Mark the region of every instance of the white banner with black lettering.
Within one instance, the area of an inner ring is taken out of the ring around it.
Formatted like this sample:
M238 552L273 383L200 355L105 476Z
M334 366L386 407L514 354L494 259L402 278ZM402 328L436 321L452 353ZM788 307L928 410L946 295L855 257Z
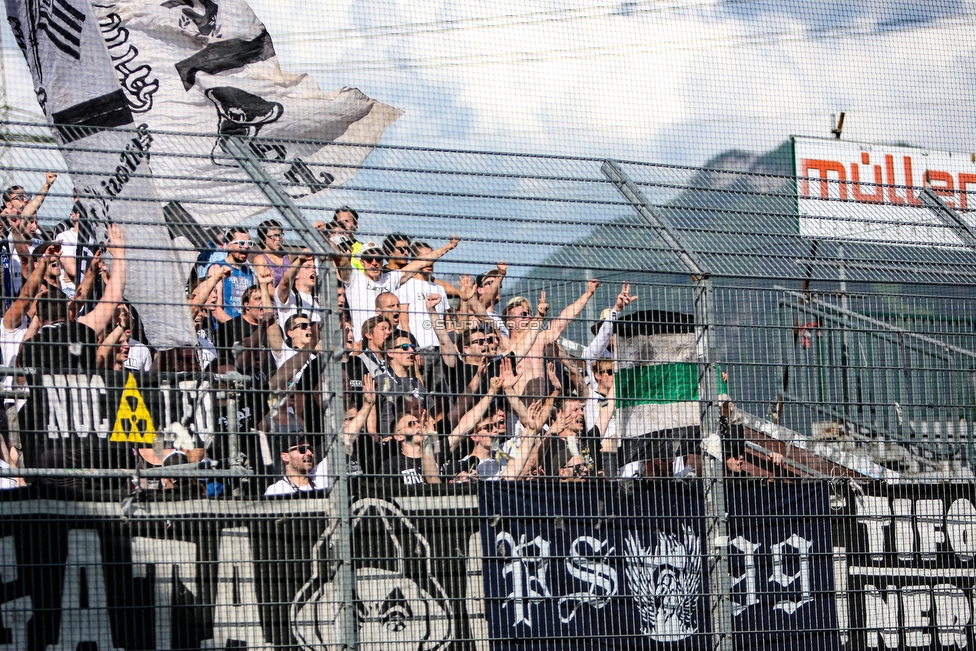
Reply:
M847 553L838 560L846 564L847 598L850 613L848 649L925 649L932 650L972 648L975 643L973 605L976 598L976 507L974 503L974 486L949 484L897 486L871 484L847 498L852 516L844 545Z
M75 186L85 198L89 217L102 227L95 230L103 236L105 222L125 223L128 258L139 262L127 264L126 297L137 306L152 345L161 348L192 345L197 341L183 289L184 282L174 250L159 244L170 241L147 163L154 144L144 122L137 122L115 76L114 66L102 39L101 30L87 0L6 0L8 21L30 68L39 105L52 125ZM110 131L111 127L124 127L132 131Z
M260 210L266 199L224 150L225 136L256 137L287 140L249 141L249 146L262 165L293 198L303 198L350 180L387 128L403 112L372 99L352 87L325 94L310 76L284 73L279 66L270 35L244 0L103 0L92 2L126 100L138 120L146 122L167 152L179 152L182 156L154 158L152 165L159 194L166 200L175 200L201 224L226 226ZM178 133L220 134L212 138L187 138L173 134Z

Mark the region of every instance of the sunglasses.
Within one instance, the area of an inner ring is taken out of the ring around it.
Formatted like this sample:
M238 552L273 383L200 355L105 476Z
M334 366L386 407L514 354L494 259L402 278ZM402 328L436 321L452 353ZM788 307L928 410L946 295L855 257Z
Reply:
M372 264L376 263L378 264L382 264L382 258L374 257L361 257L363 263L368 264Z
M597 375L614 375L614 371L611 367L607 369L603 369L599 371L598 371Z
M310 327L310 322L302 322L304 323L299 323L293 324L292 329L295 330L302 330L309 329Z
M250 240L235 240L228 243L228 245L235 245L241 248L250 248L253 246L253 242Z
M313 446L305 444L290 447L288 452L297 452L302 455L315 452Z
M398 349L403 351L414 350L416 349L415 345L411 343L404 343L393 346L394 349Z

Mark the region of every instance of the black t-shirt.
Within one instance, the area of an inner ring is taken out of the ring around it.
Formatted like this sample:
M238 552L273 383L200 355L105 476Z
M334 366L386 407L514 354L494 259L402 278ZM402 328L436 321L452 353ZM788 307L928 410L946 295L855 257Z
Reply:
M421 458L408 458L401 453L397 453L383 463L380 469L380 473L384 479L399 484L401 483L406 486L423 484L426 483L423 470Z
M97 351L98 343L96 333L89 326L76 322L44 326L30 339L23 343L17 362L24 368L37 368L54 373L61 373L77 371L95 372L97 364Z
M241 342L252 334L259 327L248 322L242 314L221 325L217 330L214 339L215 346L218 350L225 349L232 349L234 345Z

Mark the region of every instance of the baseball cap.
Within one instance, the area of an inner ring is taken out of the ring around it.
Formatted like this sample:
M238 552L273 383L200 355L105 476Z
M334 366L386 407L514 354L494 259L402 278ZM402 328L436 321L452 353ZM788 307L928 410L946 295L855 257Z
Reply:
M386 255L381 245L372 240L364 244L360 252L360 257L370 257L385 258Z

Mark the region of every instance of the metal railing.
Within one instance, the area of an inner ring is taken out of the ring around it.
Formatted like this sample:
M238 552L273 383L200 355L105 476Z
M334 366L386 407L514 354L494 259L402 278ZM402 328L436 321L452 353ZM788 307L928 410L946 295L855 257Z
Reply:
M967 219L933 200L917 209L917 223L963 242L934 246L799 235L795 177L753 174L622 161L378 146L359 167L342 166L341 144L327 166L287 157L297 143L201 134L118 132L140 140L149 153L122 176L140 181L110 200L96 184L73 188L75 178L112 177L132 158L124 151L94 151L110 168L71 169L40 126L17 123L7 171L33 198L49 170L61 175L46 191L36 232L22 213L6 217L0 272L24 287L4 294L2 464L0 468L0 644L15 648L421 648L626 648L850 648L965 646L972 638L972 448L976 320ZM364 277L374 258L444 282L400 293L401 311L362 298L376 282L396 291L400 281ZM220 167L212 178L183 174L180 162ZM443 291L447 312L429 317L425 296ZM210 275L224 262L234 267L229 279ZM77 193L81 208L76 227L69 219ZM855 222L862 207L851 200L848 219Z

